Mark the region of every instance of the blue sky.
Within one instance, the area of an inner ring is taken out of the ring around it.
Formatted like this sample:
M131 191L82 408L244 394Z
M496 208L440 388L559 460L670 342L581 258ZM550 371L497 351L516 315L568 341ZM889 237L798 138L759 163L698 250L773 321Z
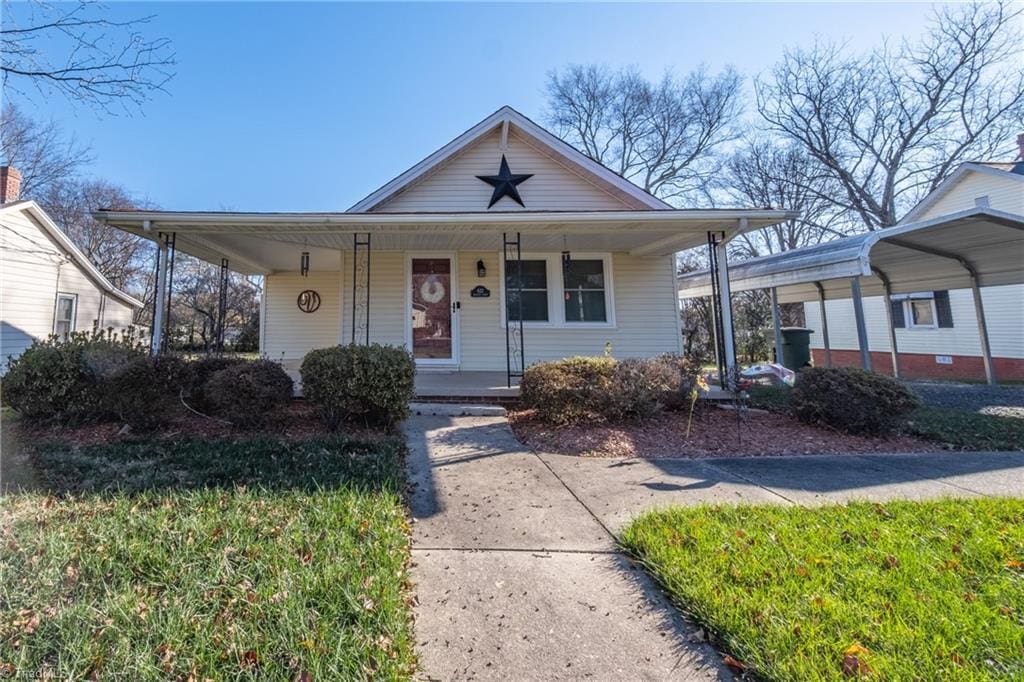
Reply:
M704 61L715 71L730 63L749 76L770 68L787 45L808 44L815 35L848 42L852 50L876 46L883 35L913 37L925 27L928 4L697 4L653 5L241 3L116 3L110 10L120 17L156 14L146 32L172 39L178 62L168 95L159 94L133 117L101 116L53 97L21 103L34 116L53 118L93 148L96 159L88 173L120 183L165 209L296 210L343 210L505 103L541 121L546 73L569 63L634 64L653 78L670 69L683 74Z

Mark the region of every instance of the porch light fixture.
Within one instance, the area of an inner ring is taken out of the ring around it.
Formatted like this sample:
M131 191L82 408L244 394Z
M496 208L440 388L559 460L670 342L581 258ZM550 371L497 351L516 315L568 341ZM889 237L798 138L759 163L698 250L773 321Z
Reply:
M571 261L571 257L570 252L568 249L567 241L567 237L563 234L563 249L561 253L563 267L567 266Z
M300 271L302 276L304 277L308 276L310 265L310 254L307 250L301 253L300 266Z
M568 265L571 261L571 256L570 251L566 250L561 252L561 254L563 265Z
M477 273L478 277L482 278L486 277L487 271L486 273L486 268L485 264L483 260L478 260L477 265Z

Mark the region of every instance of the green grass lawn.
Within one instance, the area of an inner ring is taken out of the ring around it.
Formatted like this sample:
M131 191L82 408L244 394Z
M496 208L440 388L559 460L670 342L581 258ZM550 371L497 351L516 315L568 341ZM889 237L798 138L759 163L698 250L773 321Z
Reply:
M413 662L407 567L410 547L402 498L402 443L394 439L368 443L335 438L290 443L271 440L195 441L99 446L77 450L53 445L35 456L42 480L61 493L12 495L0 501L0 674L50 674L61 679L299 679L306 672L315 680L409 677Z
M921 407L909 414L901 423L900 430L908 434L956 446L980 450L1014 450L1024 448L1024 419L1003 416L982 414L956 409L930 407Z
M650 513L634 521L624 533L623 543L661 581L676 603L719 637L722 649L766 680L835 680L864 675L886 680L991 679L1024 679L1024 500L990 499L925 502L857 503L811 509L774 506L744 506L675 508Z

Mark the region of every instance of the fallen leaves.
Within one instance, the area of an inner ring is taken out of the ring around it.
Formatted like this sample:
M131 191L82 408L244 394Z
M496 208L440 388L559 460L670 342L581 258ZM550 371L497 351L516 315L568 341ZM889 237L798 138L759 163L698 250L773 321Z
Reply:
M725 655L723 658L723 663L736 674L740 674L747 670L747 666L740 661L729 655Z
M872 669L865 660L870 651L859 643L857 641L843 651L842 666L842 672L844 676L851 677L863 677L868 676L872 673Z

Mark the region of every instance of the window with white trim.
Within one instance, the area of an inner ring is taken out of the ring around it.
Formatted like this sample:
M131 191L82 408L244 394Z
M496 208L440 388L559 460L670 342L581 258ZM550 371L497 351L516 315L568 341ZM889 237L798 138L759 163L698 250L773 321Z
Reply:
M565 323L592 322L603 323L607 322L607 307L605 283L604 261L600 259L570 259L562 262Z
M75 313L77 305L77 296L73 294L58 293L56 303L53 332L57 336L62 338L67 336L75 330Z
M907 301L908 313L909 311L908 319L910 328L934 328L936 325L936 316L934 304L934 298L914 298Z
M550 322L548 299L549 298L547 271L548 264L546 259L523 259L519 261L508 261L505 267L505 298L508 309L508 319L519 320L520 294L522 309L522 321L527 322Z
M911 330L954 328L953 313L948 290L935 291L896 295L891 298L891 315L894 328L905 328Z
M557 253L544 254L524 254L522 261L522 301L523 321L527 326L582 327L592 326L607 327L614 325L614 310L612 292L611 255L607 254L572 253L568 259ZM508 319L518 320L517 261L511 260L503 263L502 296L508 311Z

